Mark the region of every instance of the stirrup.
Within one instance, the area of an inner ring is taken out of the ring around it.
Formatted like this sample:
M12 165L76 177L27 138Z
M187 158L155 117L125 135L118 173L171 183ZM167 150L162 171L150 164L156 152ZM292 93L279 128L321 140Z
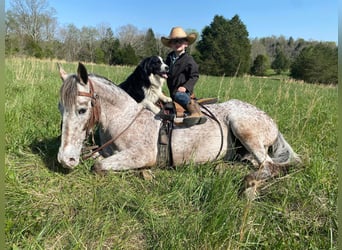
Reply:
M174 121L176 115L174 111L174 106L172 102L168 102L162 107L160 111L157 115L158 116L163 120L170 121Z
M186 127L191 127L191 126L203 124L207 121L207 117L203 116L199 116L201 117L185 117L183 120L184 125L188 126Z
M175 114L168 114L164 112L166 110L162 110L156 115L159 117L163 120L166 121L173 121L175 117Z
M207 117L203 116L201 117L200 118L200 119L198 123L198 125L203 124L207 121Z

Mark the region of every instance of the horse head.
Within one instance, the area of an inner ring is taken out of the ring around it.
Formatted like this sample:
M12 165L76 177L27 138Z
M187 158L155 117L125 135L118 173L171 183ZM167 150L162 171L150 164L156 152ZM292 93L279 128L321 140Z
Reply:
M77 74L67 74L58 64L60 76L63 82L60 91L60 101L58 106L62 116L62 128L61 143L58 154L58 160L64 167L72 169L79 164L79 160L83 143L86 138L89 131L91 129L94 122L94 108L96 100L96 95L94 92L92 84L88 76L87 70L83 64L79 63L77 71Z

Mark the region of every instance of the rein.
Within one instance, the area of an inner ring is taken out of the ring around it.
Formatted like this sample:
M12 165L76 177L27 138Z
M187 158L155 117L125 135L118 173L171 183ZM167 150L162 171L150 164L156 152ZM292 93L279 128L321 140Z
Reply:
M221 136L221 143L219 151L216 157L216 159L219 157L222 151L223 145L223 130L220 122L216 117L207 107L202 104L199 103L200 106L208 112L209 113L203 112L202 113L206 115L212 119L219 125Z
M132 125L139 115L142 110L143 109L141 109L138 114L134 117L133 121L122 131L115 137L114 137L99 147L97 148L93 151L88 154L82 156L82 159L85 160L89 159L92 156L96 153L100 151L111 144L112 143L116 140Z

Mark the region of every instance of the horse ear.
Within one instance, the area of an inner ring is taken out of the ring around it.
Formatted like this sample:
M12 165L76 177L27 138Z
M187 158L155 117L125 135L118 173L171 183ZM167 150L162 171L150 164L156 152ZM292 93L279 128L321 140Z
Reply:
M62 67L60 63L57 63L57 65L61 79L64 81L67 77L67 74Z
M79 62L78 69L77 68L77 73L78 77L82 83L87 84L88 80L88 75L87 71L85 67L82 63Z

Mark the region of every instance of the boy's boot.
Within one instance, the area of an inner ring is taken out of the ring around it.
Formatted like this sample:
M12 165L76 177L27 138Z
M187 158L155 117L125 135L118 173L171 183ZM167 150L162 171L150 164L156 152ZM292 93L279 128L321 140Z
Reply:
M186 106L187 111L191 114L190 115L184 118L183 121L184 124L189 127L191 126L205 123L207 120L207 119L202 113L199 105L195 100L191 99L190 103Z

